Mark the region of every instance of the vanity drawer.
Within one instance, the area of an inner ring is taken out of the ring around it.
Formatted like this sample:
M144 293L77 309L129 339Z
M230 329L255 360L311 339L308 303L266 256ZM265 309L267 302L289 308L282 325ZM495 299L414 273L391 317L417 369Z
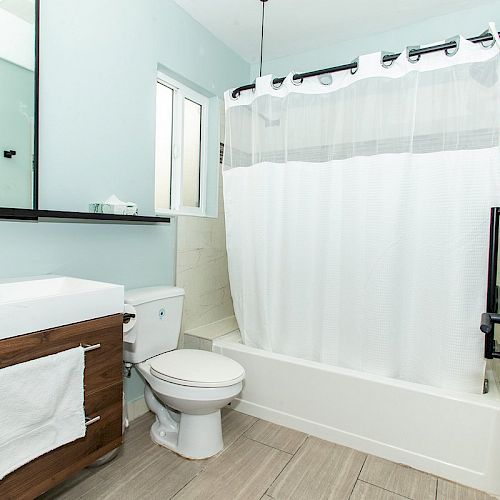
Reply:
M72 474L95 461L102 456L120 445L122 441L122 384L119 383L94 392L85 399L86 416L90 417L101 416L100 420L88 426L86 436L56 449L23 466L5 477L0 483L0 499L32 499L55 486Z
M85 355L85 390L87 395L106 386L121 383L122 379L122 357L123 335L122 330L123 318L121 314L114 315L65 326L6 339L0 341L0 368L42 357L75 347L81 344L93 345L100 344L98 349L87 351Z

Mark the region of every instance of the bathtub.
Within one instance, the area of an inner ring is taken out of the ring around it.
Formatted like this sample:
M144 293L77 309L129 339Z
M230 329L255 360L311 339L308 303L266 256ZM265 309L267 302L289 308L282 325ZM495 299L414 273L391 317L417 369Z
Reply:
M347 369L273 353L243 345L239 331L217 338L213 343L213 351L232 358L244 366L246 373L243 391L232 405L236 410L346 446L396 462L404 464L456 482L500 496L500 395L492 369L487 372L490 388L488 394L480 395L465 394L363 373Z

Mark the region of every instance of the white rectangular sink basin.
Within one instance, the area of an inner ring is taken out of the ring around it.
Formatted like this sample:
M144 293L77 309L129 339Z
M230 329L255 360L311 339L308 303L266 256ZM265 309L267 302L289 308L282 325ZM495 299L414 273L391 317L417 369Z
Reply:
M0 280L0 339L7 338L114 314L123 313L124 303L124 289L122 285L118 285L75 278L51 275Z

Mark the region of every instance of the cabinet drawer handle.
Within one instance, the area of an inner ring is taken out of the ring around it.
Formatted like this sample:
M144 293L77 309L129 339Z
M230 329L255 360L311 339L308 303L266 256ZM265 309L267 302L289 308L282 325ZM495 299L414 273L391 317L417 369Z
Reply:
M81 346L84 350L84 352L87 352L95 350L100 348L101 346L101 344L99 343L97 344L92 345L86 344L81 344Z
M100 416L97 416L92 418L88 417L85 417L85 426L87 427L94 423L98 422L101 418Z

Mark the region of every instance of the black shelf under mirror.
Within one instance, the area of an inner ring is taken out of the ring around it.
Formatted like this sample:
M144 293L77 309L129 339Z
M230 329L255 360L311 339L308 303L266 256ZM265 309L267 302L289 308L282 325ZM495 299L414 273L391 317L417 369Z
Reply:
M80 222L101 222L131 224L147 224L170 223L170 217L130 215L120 215L96 213L79 212L48 210L13 208L0 208L0 219L9 220L27 221L50 220L62 220Z

